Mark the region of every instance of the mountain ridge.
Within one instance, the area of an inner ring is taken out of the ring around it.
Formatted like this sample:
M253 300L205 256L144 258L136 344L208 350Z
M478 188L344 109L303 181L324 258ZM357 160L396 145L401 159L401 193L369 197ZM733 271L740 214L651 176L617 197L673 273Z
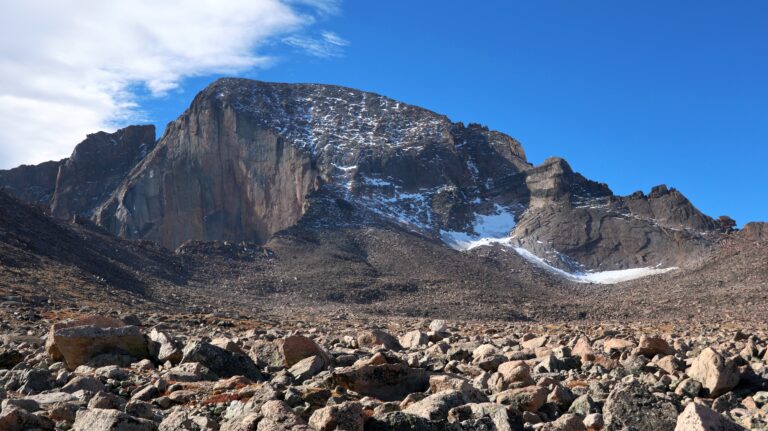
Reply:
M337 205L345 216L329 218L315 212L301 223L345 228L390 222L442 243L456 234L471 241L516 245L558 268L572 272L691 264L711 252L718 237L732 228L700 212L679 192L661 185L649 192L616 197L607 185L590 180L577 173L562 158L550 158L537 167L528 163L522 145L512 137L477 124L452 123L446 116L373 93L335 85L272 83L225 77L211 84L196 96L188 109L167 127L159 140L147 143L149 133L123 142L130 152L105 164L118 166L111 174L71 166L77 153L54 166L68 181L66 188L48 184L53 166L24 169L41 171L40 178L20 188L21 169L0 172L0 183L26 202L44 204L48 198L53 216L66 219L75 213L86 216L115 235L130 239L149 239L172 249L189 240L223 240L268 243L274 235L303 221L312 205ZM490 219L507 221L485 238L479 223ZM80 196L67 196L62 190L80 190ZM100 137L110 140L128 128ZM81 146L96 139L91 134Z

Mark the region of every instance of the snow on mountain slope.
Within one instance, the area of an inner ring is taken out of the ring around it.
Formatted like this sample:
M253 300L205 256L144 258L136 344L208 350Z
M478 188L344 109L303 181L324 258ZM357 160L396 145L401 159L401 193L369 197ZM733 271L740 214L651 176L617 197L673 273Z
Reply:
M636 279L652 275L662 274L668 272L678 269L677 267L659 268L654 268L648 267L606 271L571 273L552 266L546 260L539 257L527 250L521 247L512 247L518 254L531 263L543 269L572 281L582 283L613 284Z
M469 250L480 246L491 245L497 243L505 245L509 245L512 239L510 232L515 228L515 215L509 209L495 203L493 213L485 215L481 214L475 214L475 220L472 230L474 233L469 232L441 230L440 233L441 238L449 247L459 250Z

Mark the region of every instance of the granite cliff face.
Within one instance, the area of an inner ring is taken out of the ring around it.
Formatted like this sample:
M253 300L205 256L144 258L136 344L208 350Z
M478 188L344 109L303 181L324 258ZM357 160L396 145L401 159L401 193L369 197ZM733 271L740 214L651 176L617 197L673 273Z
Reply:
M147 126L130 126L111 134L103 132L91 134L82 142L78 144L70 157L59 161L46 162L35 166L22 166L9 170L0 170L0 186L5 188L22 201L39 205L49 210L53 217L66 220L78 216L90 217L94 209L101 205L126 176L131 169L142 160L155 145L155 126Z
M0 187L4 188L18 198L25 202L45 207L49 207L55 189L57 174L62 161L50 161L35 165L24 165L8 170L0 170Z
M85 141L78 145L70 157L61 162L56 180L55 192L51 201L51 212L53 217L65 220L76 215L91 216L94 209L102 203L127 175L129 171L141 161L155 145L155 126L132 126L119 130L112 134L101 132L89 135Z
M48 194L53 215L64 219L75 214L87 215L110 232L126 238L152 240L172 249L190 240L224 240L268 243L277 233L296 225L320 229L342 229L382 226L409 231L459 250L472 250L485 244L529 252L553 267L573 272L639 267L683 265L707 253L723 226L699 211L679 192L661 185L646 195L640 192L625 197L615 196L607 185L592 181L573 171L566 161L554 157L535 167L528 163L519 141L476 124L453 123L446 116L371 93L331 85L267 83L242 79L221 79L202 91L184 114L171 124L153 149L148 129L127 129L114 135L95 134L79 146L71 158L58 163L56 185L50 186L50 167L24 167L0 173L0 180L23 200L46 202ZM18 179L21 171L35 173L27 188ZM120 148L111 157L99 158L106 148Z

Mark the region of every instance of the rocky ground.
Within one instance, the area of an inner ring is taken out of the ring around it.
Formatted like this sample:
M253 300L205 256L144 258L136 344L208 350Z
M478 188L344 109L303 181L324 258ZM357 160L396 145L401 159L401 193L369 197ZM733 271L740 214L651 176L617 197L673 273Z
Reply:
M352 313L312 313L297 309L260 313L258 318L230 317L220 314L182 313L122 313L111 309L34 307L6 302L2 312L0 356L0 430L42 430L376 430L717 430L768 429L768 338L763 325L710 325L693 322L674 324L558 324L428 320L401 317L387 319Z

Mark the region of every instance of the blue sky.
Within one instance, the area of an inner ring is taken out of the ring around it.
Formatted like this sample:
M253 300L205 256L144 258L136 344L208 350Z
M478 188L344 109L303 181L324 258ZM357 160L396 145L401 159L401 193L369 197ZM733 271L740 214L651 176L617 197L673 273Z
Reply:
M453 121L479 122L521 140L530 161L536 165L551 155L565 157L575 169L592 179L608 183L616 193L627 194L663 183L681 190L702 210L713 216L728 214L741 224L750 220L768 220L768 178L764 171L768 148L768 1L658 1L628 2L600 1L495 1L473 2L444 1L326 2L327 9L317 8L320 1L290 2L300 16L304 9L313 16L289 35L277 31L252 48L270 60L224 73L269 81L333 83L372 91L448 115ZM195 93L220 74L203 68L191 73L177 73L176 87L166 91L140 92L130 100L145 117L161 127L185 110ZM339 38L340 44L326 44L324 32ZM307 43L319 42L314 52Z

